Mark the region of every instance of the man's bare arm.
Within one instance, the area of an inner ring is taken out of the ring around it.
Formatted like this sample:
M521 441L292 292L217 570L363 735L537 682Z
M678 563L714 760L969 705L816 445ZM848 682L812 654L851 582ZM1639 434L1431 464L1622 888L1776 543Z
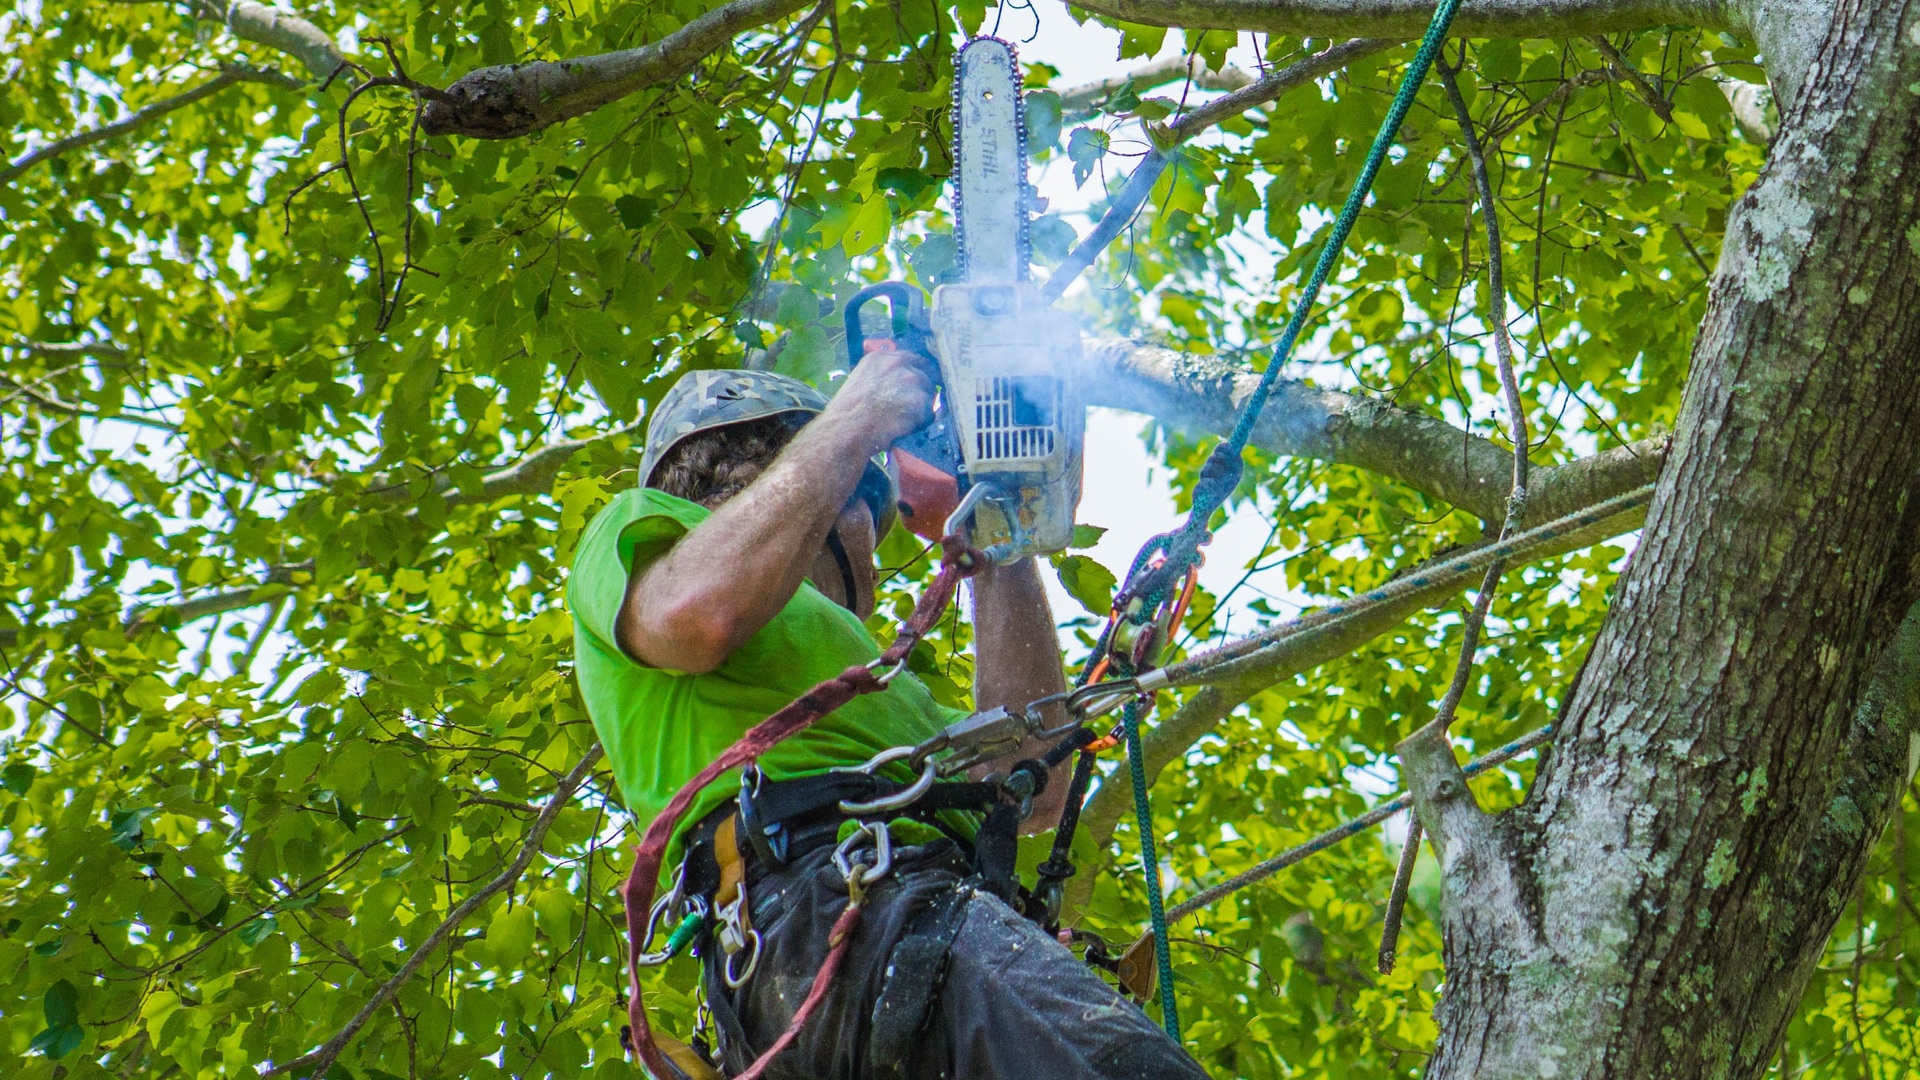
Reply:
M615 627L618 645L633 658L652 666L690 672L712 671L783 608L797 591L833 523L854 491L870 457L927 422L931 409L932 374L922 360L898 352L869 355L855 368L826 411L807 424L764 473L630 581Z
M990 568L973 579L975 605L976 703L983 710L1001 706L1020 712L1031 702L1065 690L1066 682L1055 623L1033 558L1010 565ZM1055 768L1025 827L1031 833L1053 828L1064 805L1070 764ZM989 766L1003 771L1022 758L1038 757L1048 745L1031 739L1013 756ZM1044 710L1048 726L1058 726L1065 722L1065 707L1057 702Z

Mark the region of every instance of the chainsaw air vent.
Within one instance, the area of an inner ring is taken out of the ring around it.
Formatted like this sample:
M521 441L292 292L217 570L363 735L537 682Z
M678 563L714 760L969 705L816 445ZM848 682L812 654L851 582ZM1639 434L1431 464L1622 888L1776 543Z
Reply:
M1049 377L998 377L975 380L974 407L975 461L1004 467L1021 463L1046 464L1055 451L1056 421L1061 409L1061 389L1057 380Z

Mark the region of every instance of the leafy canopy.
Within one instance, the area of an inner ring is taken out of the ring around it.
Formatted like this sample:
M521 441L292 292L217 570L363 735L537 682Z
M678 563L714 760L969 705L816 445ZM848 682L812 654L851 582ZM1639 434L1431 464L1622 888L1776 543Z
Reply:
M235 36L201 3L27 3L0 15L8 157L127 118L244 65L254 76L22 170L0 189L0 586L0 662L10 713L0 777L0 1051L15 1076L245 1076L313 1049L340 1030L437 925L513 860L550 793L594 742L571 682L564 568L583 523L633 476L634 422L680 370L753 361L823 382L837 366L834 305L862 283L898 274L928 285L953 265L944 194L950 54L981 6L827 5L743 35L683 78L511 142L422 136L405 87L362 83L396 73L438 87L481 65L592 54L656 39L706 10L690 0L487 0L462 7L373 1L302 8L360 68L321 82L289 54ZM1586 42L1471 42L1462 79L1491 160L1537 462L1556 462L1657 432L1672 418L1728 204L1756 175L1762 149L1735 128L1716 76L1756 77L1739 42L1674 30L1614 42L1665 101L1657 111ZM1257 349L1270 340L1374 130L1407 52L1382 53L1185 147L1145 213L1072 301L1091 329L1147 336L1192 353ZM331 1075L359 1078L634 1075L621 1053L618 881L633 833L602 770L557 814L530 868L477 911L350 1043ZM1419 1070L1441 971L1430 878L1419 878L1397 972L1371 971L1393 851L1365 837L1317 857L1184 926L1177 954L1191 1048L1219 1076L1385 1077ZM1393 781L1386 748L1430 715L1453 664L1458 612L1421 616L1345 659L1279 682L1196 745L1153 792L1175 899L1357 813ZM1429 85L1379 183L1298 373L1497 435L1481 235L1454 115ZM1260 456L1232 511L1270 519L1269 551L1233 601L1265 620L1370 586L1482 527L1423 494L1344 466ZM1788 1037L1786 1073L1898 1075L1914 1068L1908 804ZM1483 749L1547 722L1596 628L1622 546L1508 573L1457 731ZM1184 96L1125 86L1082 115L1033 68L1034 147L1100 198L1128 170L1134 119L1168 116ZM1135 842L1123 826L1092 898L1088 927L1128 941L1144 918ZM953 623L913 659L938 695L964 701L967 627ZM926 564L899 533L884 546L896 576L875 627L904 612ZM693 970L682 960L652 978L667 1028L690 1026ZM1206 446L1158 426L1147 435L1184 493ZM1097 612L1114 575L1082 554L1058 559L1062 581ZM1042 262L1055 262L1087 222L1054 214L1035 226ZM1187 647L1218 637L1224 597L1200 596L1185 625ZM1524 764L1480 783L1485 800L1516 801L1532 768ZM1130 63L1156 53L1163 31L1124 26ZM1259 43L1274 64L1324 44L1277 37ZM1212 32L1189 42L1216 69L1233 38Z

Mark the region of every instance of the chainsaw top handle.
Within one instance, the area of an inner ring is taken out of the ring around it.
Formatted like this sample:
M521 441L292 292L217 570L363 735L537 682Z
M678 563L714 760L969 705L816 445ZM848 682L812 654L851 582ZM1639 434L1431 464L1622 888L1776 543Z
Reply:
M850 367L859 363L867 351L867 339L862 318L863 309L874 300L885 299L889 310L890 335L895 347L931 358L930 329L923 297L919 290L905 282L888 281L863 288L847 300L844 310L845 329Z

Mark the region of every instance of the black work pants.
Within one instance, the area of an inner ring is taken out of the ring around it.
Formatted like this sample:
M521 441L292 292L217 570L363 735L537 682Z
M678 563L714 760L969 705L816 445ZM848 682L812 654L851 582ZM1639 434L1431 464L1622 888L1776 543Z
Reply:
M894 871L872 887L838 976L799 1036L770 1066L768 1080L874 1080L891 1077L933 1080L1019 1080L1085 1078L1121 1080L1207 1080L1200 1067L1135 1005L1118 994L1064 947L993 895L965 883L969 867L952 844L896 848ZM847 905L848 892L826 845L798 857L786 869L750 875L749 903L763 949L753 974L738 991L728 991L719 977L722 958L708 956L707 983L725 1071L737 1075L786 1030L828 952L829 930ZM900 1039L900 1023L876 1024L875 1010L902 956L925 957L925 952L893 951L904 935L918 933L924 946L929 921L939 921L951 938L922 1023L907 1022L913 1037Z

